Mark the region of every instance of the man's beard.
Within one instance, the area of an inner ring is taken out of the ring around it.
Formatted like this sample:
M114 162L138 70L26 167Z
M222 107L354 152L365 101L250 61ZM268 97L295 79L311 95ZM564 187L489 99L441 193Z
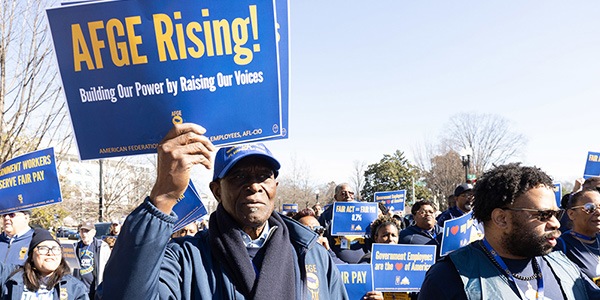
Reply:
M504 235L502 244L505 250L516 256L526 257L530 258L532 257L545 255L551 252L553 248L547 241L547 239L558 236L560 231L556 230L539 236L534 232L530 230L523 230L523 224L518 223L513 218L512 223L512 232Z

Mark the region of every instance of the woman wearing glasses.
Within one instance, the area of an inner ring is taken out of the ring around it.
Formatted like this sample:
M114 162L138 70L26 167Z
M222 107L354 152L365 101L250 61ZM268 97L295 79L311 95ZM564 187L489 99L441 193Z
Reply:
M594 281L598 285L600 285L600 240L599 236L600 228L600 193L594 189L588 189L573 194L568 204L567 211L568 216L572 222L572 229L563 233L558 242L556 247L565 253L569 259L578 265L584 273Z
M61 299L89 299L85 286L82 282L70 275L70 269L62 255L60 244L47 230L41 229L35 229L28 251L28 257L24 266L20 267L8 275L7 280L4 273L2 277L4 284L2 294L2 299L36 299L40 300Z

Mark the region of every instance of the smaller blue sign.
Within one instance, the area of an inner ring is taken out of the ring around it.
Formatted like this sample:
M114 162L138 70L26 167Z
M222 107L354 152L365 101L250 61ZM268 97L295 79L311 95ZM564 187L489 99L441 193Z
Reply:
M586 163L583 177L586 179L591 177L600 176L600 153L598 152L588 152L587 159Z
M366 230L373 221L377 219L378 211L377 203L371 202L335 202L333 205L333 214L331 226L331 235L335 236L354 235L364 236L367 232Z
M423 283L426 273L435 262L436 256L436 245L416 245L394 244L373 244L371 258L371 265L373 276L373 287L375 291L418 291Z
M556 203L558 207L561 207L562 193L562 187L561 183L554 183L554 187L553 188L554 190Z
M207 211L201 200L197 191L191 180L190 179L188 187L184 193L183 197L173 208L173 212L178 216L178 220L175 224L173 231L175 232L181 229L194 221L207 214Z
M290 204L282 204L282 213L287 214L285 213L294 212L298 212L298 204L292 203Z
M395 191L375 192L374 197L374 202L380 202L386 206L391 211L399 212L403 212L405 208L406 190L397 190Z
M441 247L440 255L443 256L455 250L468 244L472 241L482 238L482 234L475 224L475 220L472 217L472 211L462 216L454 219L448 220L444 223L444 229L440 249Z
M342 281L346 288L347 294L348 292L349 299L354 300L363 299L363 296L368 292L373 290L373 286L371 270L371 264L341 264L337 265L338 269L339 269Z
M5 162L0 165L0 203L0 214L6 214L11 212L30 209L43 206L62 202L60 187L57 174L54 151L52 147L46 149L33 152L12 159Z

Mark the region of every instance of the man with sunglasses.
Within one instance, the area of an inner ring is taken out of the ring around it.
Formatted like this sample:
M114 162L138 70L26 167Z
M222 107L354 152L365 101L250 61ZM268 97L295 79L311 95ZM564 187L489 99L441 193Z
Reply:
M113 300L120 299L247 299L266 300L289 299L348 299L339 271L323 247L317 244L317 233L274 211L280 164L263 144L241 145L222 148L216 153L213 180L209 186L219 205L210 217L210 227L192 237L174 239L173 244L168 242L177 217L172 210L188 187L192 167L198 163L208 168L213 168L211 156L215 148L205 133L205 129L195 124L178 124L171 129L158 147L158 167L157 180L148 198L127 217L107 265L100 298Z
M600 229L600 193L595 189L585 189L576 193L571 196L567 206L567 213L569 218L572 222L572 229L563 233L556 248L564 252L570 260L577 264L586 275L598 285L600 285L600 239L599 235Z
M5 264L24 265L28 255L28 250L34 231L29 225L31 211L27 210L15 212L2 215L3 227L3 232L0 236L0 261Z
M554 194L552 179L538 168L521 166L518 162L496 167L484 174L475 187L474 218L483 224L485 232L484 239L474 242L451 253L436 263L427 273L419 295L420 299L600 299L600 290L560 251L551 252L559 236L559 219L564 211L557 208Z
M328 239L330 247L337 257L346 263L358 263L365 254L369 252L368 246L363 236L331 236L331 223L333 216L333 205L330 205L321 215L318 220L321 225L326 228L324 236ZM334 202L351 202L355 201L355 193L348 183L341 183L335 187Z

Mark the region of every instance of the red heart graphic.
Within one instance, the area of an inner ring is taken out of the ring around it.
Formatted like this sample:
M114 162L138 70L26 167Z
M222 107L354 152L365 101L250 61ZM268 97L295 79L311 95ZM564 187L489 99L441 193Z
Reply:
M459 226L457 225L454 226L450 228L452 229L450 229L452 234L455 235L457 234L459 230Z
M403 263L396 263L395 266L396 270L400 271L402 269L403 265Z

